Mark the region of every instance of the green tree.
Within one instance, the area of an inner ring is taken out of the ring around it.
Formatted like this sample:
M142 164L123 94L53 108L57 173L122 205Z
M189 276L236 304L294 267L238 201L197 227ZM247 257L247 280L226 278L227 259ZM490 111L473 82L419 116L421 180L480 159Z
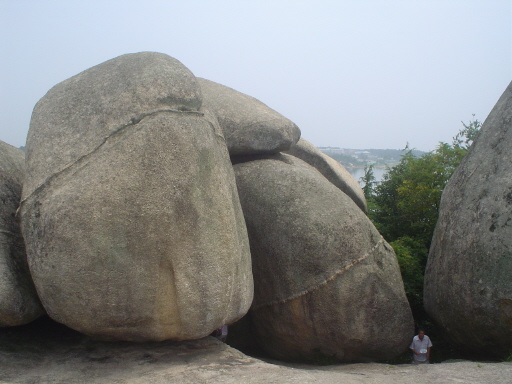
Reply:
M365 165L364 170L364 174L360 179L360 180L364 185L362 189L365 197L367 201L373 199L374 187L376 183L376 179L374 175L373 169L373 165Z
M396 254L398 262L404 283L404 288L412 310L416 317L424 316L422 295L423 289L423 282L424 268L427 259L428 251L423 244L408 236L404 236L390 243Z
M383 181L374 188L372 197L375 203L375 209L371 214L371 218L379 230L388 241L393 241L404 236L408 236L422 242L425 246L429 246L437 220L441 195L447 182L463 158L482 124L477 120L473 120L467 125L463 123L464 127L454 138L452 144L440 142L435 151L426 153L419 157L414 156L412 150L407 148L399 163L388 171L383 177Z
M360 182L364 184L362 189L367 203L368 215L371 216L373 211L375 210L375 206L373 198L374 196L374 190L377 183L373 170L373 165L366 165L364 169L364 175L360 178Z
M478 134L481 124L478 120L474 119L464 126L454 138L451 144L441 142L434 151L426 153L419 157L415 157L412 151L407 148L399 163L388 171L383 177L383 181L373 188L371 197L372 201L372 208L369 212L369 216L383 236L395 249L403 278L407 296L416 317L425 315L422 310L423 282L423 274L432 237L438 217L439 204L444 187L466 153L469 147Z
M471 144L477 137L480 131L482 124L479 120L475 119L475 114L473 114L473 119L466 125L462 120L461 122L464 126L455 137L453 142L454 146L457 146L463 149L467 150Z

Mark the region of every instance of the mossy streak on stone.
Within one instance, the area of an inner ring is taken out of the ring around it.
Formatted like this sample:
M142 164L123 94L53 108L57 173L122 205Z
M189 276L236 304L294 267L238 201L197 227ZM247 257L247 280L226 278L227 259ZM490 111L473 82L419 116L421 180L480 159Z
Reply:
M273 305L280 303L285 303L289 301L292 301L297 298L308 294L335 279L340 275L347 272L358 264L366 259L374 253L378 251L380 247L386 247L382 244L386 241L381 237L374 247L372 247L370 251L362 256L354 260L348 265L341 269L334 272L334 274L325 280L321 282L317 285L305 290L286 298L272 302L265 303L258 306L252 306L252 309L255 310L262 306ZM380 264L381 260L377 260L377 263Z

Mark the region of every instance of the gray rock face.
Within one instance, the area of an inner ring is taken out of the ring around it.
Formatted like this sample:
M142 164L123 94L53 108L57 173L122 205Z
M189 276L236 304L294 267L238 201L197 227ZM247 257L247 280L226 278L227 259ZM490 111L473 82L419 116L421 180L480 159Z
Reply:
M483 124L480 134L447 184L442 196L440 212L429 255L425 278L424 300L426 310L444 329L449 337L463 349L490 356L502 357L511 351L512 337L512 82L505 91Z
M38 129L30 129L27 141L33 145L27 147L27 176L23 190L25 196L33 192L50 178L81 158L86 154L102 146L110 137L122 132L124 128L132 126L145 117L159 113L176 111L197 113L201 105L201 92L193 74L178 61L164 54L149 52L124 55L89 69L55 86L36 105L30 124ZM55 141L73 142L73 146L57 150L53 149ZM38 153L33 153L36 147Z
M213 112L222 128L228 147L230 155L269 153L276 153L288 149L300 139L300 130L294 123L256 99L225 86L202 78L197 78L203 94L203 106Z
M413 322L396 258L392 249L384 240L359 207L348 197L316 170L298 158L288 155L275 155L252 159L234 166L240 196L249 234L255 283L255 294L250 314L262 348L275 358L311 360L323 356L345 362L388 359L406 350L413 333Z
M247 356L212 337L189 341L165 341L157 343L112 343L95 340L60 327L46 325L42 333L41 324L31 324L26 326L8 330L0 329L1 358L0 363L0 383L67 383L78 384L105 383L139 384L143 383L160 384L178 383L183 384L267 384L271 383L288 384L331 384L335 383L350 384L410 384L412 377L415 384L450 383L478 383L509 384L512 376L512 362L478 362L461 360L418 366L411 364L392 365L379 363L350 364L323 366L312 369L311 365L294 364L278 365L275 361L271 363Z
M27 145L27 179L23 189L22 224L30 267L44 307L52 318L85 334L133 341L175 339L193 339L205 336L223 324L233 322L245 314L251 304L253 291L248 239L235 184L234 175L220 127L212 116L200 110L201 101L200 90L193 74L178 61L164 54L145 52L120 56L85 71L55 86L39 101L34 110Z
M16 211L19 205L25 168L25 155L23 151L0 141L0 327L21 325L32 321L44 313L38 297L28 269L24 244Z
M306 162L315 168L331 182L347 195L365 212L367 212L367 205L363 190L349 172L338 162L322 152L305 139L302 138L286 152Z

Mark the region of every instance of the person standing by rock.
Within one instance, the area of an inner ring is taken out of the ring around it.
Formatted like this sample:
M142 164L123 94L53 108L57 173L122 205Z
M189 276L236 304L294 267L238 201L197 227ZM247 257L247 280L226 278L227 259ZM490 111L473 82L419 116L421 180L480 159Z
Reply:
M421 328L418 332L418 335L414 336L410 348L413 353L413 364L430 364L430 355L432 344L429 337L425 333Z

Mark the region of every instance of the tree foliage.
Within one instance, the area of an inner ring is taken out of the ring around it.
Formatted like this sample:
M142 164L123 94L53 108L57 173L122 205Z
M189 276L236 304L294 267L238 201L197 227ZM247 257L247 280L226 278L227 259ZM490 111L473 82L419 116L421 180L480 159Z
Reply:
M398 259L407 295L413 311L418 315L423 303L423 275L430 245L437 220L440 201L444 187L466 153L478 133L482 123L475 119L466 124L462 123L463 127L453 139L451 144L441 142L435 150L416 157L411 150L407 148L399 163L385 174L381 183L369 183L365 185L364 191L369 203L369 216L385 239L393 246ZM371 170L365 170L365 179L373 182Z
M373 191L376 184L376 179L373 170L373 165L366 165L364 169L364 174L360 179L360 180L364 185L362 188L365 197L367 201L372 199Z
M461 161L478 132L481 124L478 120L473 120L467 125L463 123L464 128L454 137L451 144L440 142L435 151L429 152L417 157L407 148L399 163L388 171L383 177L383 181L369 191L365 191L365 195L369 196L375 204L374 210L370 212L370 217L386 240L392 242L401 237L407 236L421 242L428 249L437 220L441 195L447 182Z
M466 151L458 147L444 143L440 143L436 150L425 154L418 158L414 157L410 151L406 152L398 165L392 168L384 176L383 182L376 186L373 199L376 208L371 214L376 225L385 238L390 242L404 236L408 236L422 242L427 248L430 244L431 238L437 221L439 205L442 192L448 180L462 159Z
M423 314L422 302L423 280L424 270L428 254L428 250L422 243L417 241L413 238L407 236L403 236L390 243L396 254L398 262L404 283L404 288L414 314Z

